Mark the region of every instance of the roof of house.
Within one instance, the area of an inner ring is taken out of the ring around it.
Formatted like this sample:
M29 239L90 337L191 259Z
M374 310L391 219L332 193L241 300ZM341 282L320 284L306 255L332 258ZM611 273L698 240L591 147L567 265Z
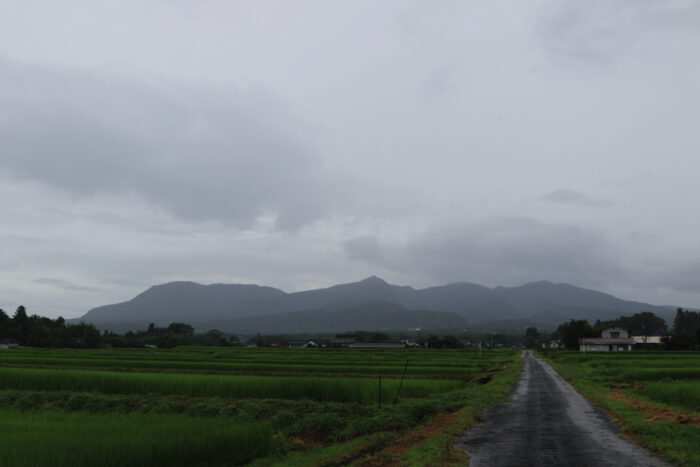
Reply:
M579 344L607 345L605 344L634 344L635 340L631 338L578 338Z

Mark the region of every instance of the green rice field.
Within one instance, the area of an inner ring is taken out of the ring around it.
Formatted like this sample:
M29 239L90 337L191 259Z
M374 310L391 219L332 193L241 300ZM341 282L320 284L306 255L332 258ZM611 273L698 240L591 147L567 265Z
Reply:
M502 400L516 381L520 366L519 352L504 350L479 353L468 350L402 349L305 349L184 347L173 349L0 349L0 446L0 466L89 465L292 465L314 458L310 465L338 465L378 455L400 437L443 414L460 413L460 430L475 422L481 410ZM430 450L428 439L424 446L419 443L407 456L426 460L422 465L436 463L446 452Z
M605 353L557 352L548 354L546 358L563 376L585 395L613 414L620 421L623 431L648 448L675 464L700 466L700 352L627 352Z

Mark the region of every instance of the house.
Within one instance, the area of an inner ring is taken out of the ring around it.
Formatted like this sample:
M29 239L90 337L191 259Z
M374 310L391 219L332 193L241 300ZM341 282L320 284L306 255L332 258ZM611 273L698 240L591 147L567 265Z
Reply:
M630 338L627 330L618 327L603 329L601 338L579 338L579 344L580 350L584 352L589 351L631 351L635 342L633 338Z
M291 348L305 348L318 347L318 344L311 340L307 340L309 341L291 341L288 343L288 347Z
M19 345L8 338L0 338L0 349L14 349L19 348Z

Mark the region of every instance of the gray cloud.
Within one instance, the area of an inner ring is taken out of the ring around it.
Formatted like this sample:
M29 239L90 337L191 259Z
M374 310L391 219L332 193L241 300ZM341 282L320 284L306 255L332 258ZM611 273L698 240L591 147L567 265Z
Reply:
M607 206L611 204L610 202L605 200L592 198L583 193L568 189L558 189L541 196L539 199L543 201L564 204L576 205L590 207L598 207Z
M308 145L293 134L298 126L278 101L262 92L211 92L161 81L141 81L91 72L59 70L0 61L0 139L3 143L0 153L0 170L16 178L34 180L79 197L100 194L135 195L180 217L192 221L219 220L246 228L262 214L275 215L278 228L294 229L324 214L334 195L320 161Z
M370 263L381 263L384 259L384 255L382 247L379 241L373 236L368 235L366 236L356 237L346 241L343 246L344 250L352 259L369 262Z
M463 225L442 226L430 229L400 248L384 246L381 254L374 251L379 248L377 242L365 237L346 243L346 250L351 257L397 271L410 269L428 275L433 282L447 282L461 280L486 283L490 285L511 285L541 279L576 283L580 285L599 286L621 274L623 268L611 253L613 249L610 241L600 234L577 226L552 224L526 218L499 218ZM358 249L358 245L365 245L364 249Z
M700 3L696 1L674 1L660 2L652 0L636 0L631 2L604 0L595 0L584 2L573 0L556 0L547 4L547 8L535 25L540 44L550 56L561 63L578 63L608 66L613 64L628 54L653 47L658 36L669 32L694 33L700 32Z
M700 225L694 213L700 196L697 122L700 2L689 0L546 0L510 3L507 9L497 2L294 2L190 2L121 0L117 9L100 2L0 2L0 83L0 262L2 298L40 313L80 315L93 306L128 299L152 284L174 280L263 283L294 291L349 281L375 274L393 282L420 287L459 280L509 285L543 279L593 287L631 299L692 305L700 302L694 283ZM100 289L77 293L36 278L63 280L65 285Z
M101 290L94 287L83 286L77 285L65 280L57 278L40 278L35 280L35 283L42 285L47 285L61 289L74 292L95 292Z
M700 293L700 282L698 279L700 276L700 260L679 265L672 264L646 271L647 276L645 282L650 285L656 285L674 290L680 292L694 294Z

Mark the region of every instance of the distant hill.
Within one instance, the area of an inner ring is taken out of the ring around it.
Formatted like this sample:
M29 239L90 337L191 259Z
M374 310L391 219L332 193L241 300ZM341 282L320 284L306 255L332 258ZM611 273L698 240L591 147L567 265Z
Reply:
M395 303L381 302L371 302L346 308L296 311L238 318L233 320L221 322L221 326L216 326L217 323L209 323L209 328L227 327L241 334L261 333L266 334L340 332L354 330L389 331L414 329L464 329L467 325L467 320L457 313L420 310L411 310Z
M610 319L649 310L669 320L673 315L672 309L638 302L622 300L605 293L573 286L542 281L515 287L496 287L492 289L481 285L463 282L422 289L394 285L374 276L358 282L333 286L328 288L291 293L286 293L278 289L256 285L226 284L203 285L192 282L173 282L152 287L127 302L102 306L91 310L76 321L92 322L100 328L121 331L145 328L151 321L161 326L177 321L190 323L200 330L215 328L240 333L318 332L356 330L398 330L408 328L437 329L462 329L469 326L483 328L486 323L508 323L513 329L532 324L543 327L553 327L571 318Z

